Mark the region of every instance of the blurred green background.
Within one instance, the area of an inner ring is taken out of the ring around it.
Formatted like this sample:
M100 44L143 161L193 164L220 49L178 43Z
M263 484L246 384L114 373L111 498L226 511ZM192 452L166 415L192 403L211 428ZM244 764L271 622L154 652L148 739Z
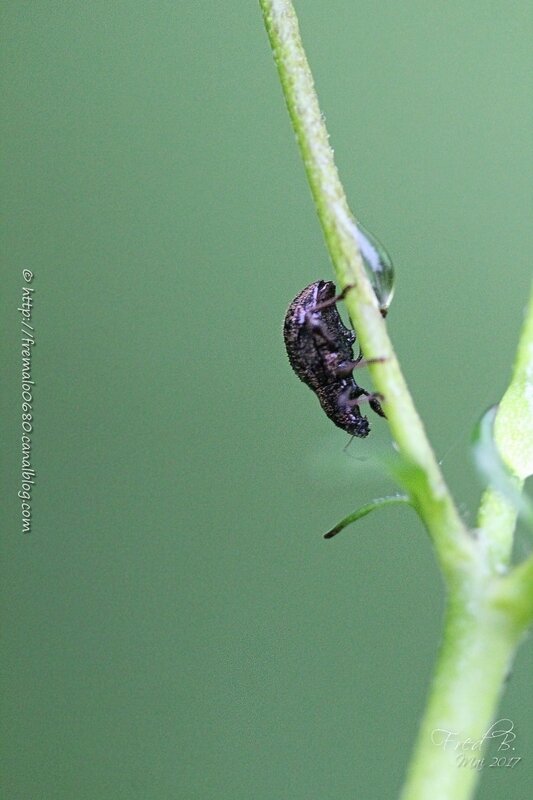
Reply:
M301 287L331 271L287 117L257 2L9 2L3 4L4 175L2 554L2 798L9 800L239 800L391 798L397 794L416 730L440 633L443 591L427 537L408 508L383 509L329 543L320 535L354 507L393 487L378 465L390 446L385 422L375 418L373 435L343 451L348 438L325 418L312 394L290 373L280 329L286 305ZM307 0L296 7L342 176L355 212L393 255L398 285L388 322L409 383L465 517L473 522L479 487L467 452L470 430L483 409L499 398L508 380L531 274L530 93L532 16L530 2L369 2ZM526 798L533 779L532 648L529 642L521 650L500 710L515 723L517 767L484 770L480 798ZM22 268L35 272L35 401L33 527L30 537L20 534L20 314Z

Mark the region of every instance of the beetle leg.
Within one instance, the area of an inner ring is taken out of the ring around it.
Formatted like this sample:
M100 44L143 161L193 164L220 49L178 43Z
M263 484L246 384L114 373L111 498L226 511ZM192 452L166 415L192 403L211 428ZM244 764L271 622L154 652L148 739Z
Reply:
M332 347L336 347L336 341L330 334L325 324L314 316L314 309L305 313L305 323L308 328L315 333L319 333L322 338Z
M385 413L380 403L380 400L384 400L383 395L379 395L379 399L375 396L369 400L370 405L373 411L383 418L387 418Z
M359 398L362 394L364 390L357 386L357 391L355 390L353 385L348 385L339 393L338 398L338 403L339 407L346 407L351 408L351 407L359 405Z
M345 361L338 364L335 368L335 375L340 378L344 378L350 376L354 368L358 363L354 361Z
M356 284L349 284L337 295L314 306L313 311L317 311L322 310L336 304L338 302L342 301L350 290L355 287Z
M383 418L386 418L386 415L382 409L380 401L384 401L384 396L379 393L366 393L367 395L366 399L367 399L373 411Z
M363 358L362 353L355 361L345 361L339 364L336 370L336 375L339 377L346 377L350 375L353 369L365 367L370 364L382 363L388 360L385 357L368 359Z
M383 363L387 361L387 357L379 357L367 359L363 358L361 354L354 364L354 368L357 367L364 367L370 364Z
M379 393L370 393L363 389L361 389L361 395L354 399L351 399L347 402L352 406L357 406L364 402L368 402L373 410L382 417L386 417L381 406L380 401L384 401L384 396Z

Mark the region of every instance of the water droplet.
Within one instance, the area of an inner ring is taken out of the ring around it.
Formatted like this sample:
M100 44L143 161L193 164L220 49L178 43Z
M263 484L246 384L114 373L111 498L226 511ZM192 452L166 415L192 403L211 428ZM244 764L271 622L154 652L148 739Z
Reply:
M375 237L357 221L357 239L363 262L377 298L382 314L386 315L392 299L394 290L394 269L391 258L385 249Z

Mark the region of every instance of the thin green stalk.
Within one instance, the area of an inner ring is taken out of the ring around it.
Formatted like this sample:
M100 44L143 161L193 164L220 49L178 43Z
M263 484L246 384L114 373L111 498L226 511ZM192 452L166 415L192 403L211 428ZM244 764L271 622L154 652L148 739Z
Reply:
M411 500L431 536L448 589L446 620L442 645L430 694L402 797L406 800L466 800L471 797L480 772L458 765L455 753L434 740L439 731L448 730L458 743L482 740L496 711L504 680L522 633L533 617L533 558L503 578L498 548L509 551L507 533L502 534L489 513L481 516L482 528L473 536L466 530L442 475L405 382L358 250L356 225L339 178L299 32L296 15L291 0L260 0L264 20L326 243L340 288L354 284L345 301L366 357L385 359L370 366L375 386L385 399L383 403L392 434L402 457L402 469ZM518 453L525 426L533 438L533 303L522 339L506 425L514 437L514 453ZM341 527L371 508L366 506L341 522ZM527 446L520 451L525 470ZM509 528L515 527L513 520L506 521ZM515 474L522 477L526 475L515 469ZM525 399L526 415L522 414Z
M468 800L472 797L482 769L486 764L485 745L522 631L521 627L504 610L496 608L490 598L490 585L493 579L487 580L473 574L467 595L451 595L448 603L442 642L426 709L421 724L411 763L401 796L402 800ZM506 752L497 755L514 755Z
M524 630L533 624L533 557L531 554L527 559L517 566L511 572L498 582L494 588L493 603L496 608L504 609L515 622Z
M418 510L434 541L445 576L456 581L463 564L473 557L471 543L442 475L408 390L371 285L365 273L358 247L354 218L350 210L334 161L323 116L320 111L312 76L301 41L296 15L291 0L260 0L266 28L274 55L289 114L292 121L329 253L340 287L355 284L356 289L348 293L345 301L367 358L385 358L382 363L372 364L370 368L376 389L385 397L384 406L392 433L406 462L423 471L427 480L427 489L416 498Z
M467 748L464 752L436 745L433 731L445 729L458 734L457 742L463 744L468 738L477 743L488 730L496 712L503 686L518 644L524 632L533 622L533 556L507 573L518 508L495 488L489 487L484 494L478 517L478 562L470 566L469 579L460 590L450 592L442 645L429 697L403 794L402 800L467 800L473 794L480 772L468 759L484 758L482 749ZM512 381L500 404L496 419L495 442L513 476L521 483L533 470L533 296L532 292L518 348Z

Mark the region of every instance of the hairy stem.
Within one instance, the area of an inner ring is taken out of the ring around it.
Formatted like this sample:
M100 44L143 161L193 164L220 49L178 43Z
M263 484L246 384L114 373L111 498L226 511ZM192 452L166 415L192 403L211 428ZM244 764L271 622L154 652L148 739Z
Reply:
M397 474L409 491L409 498L429 531L449 591L445 629L435 675L403 795L404 800L466 800L471 797L479 772L458 766L455 751L438 743L438 731L449 731L455 742L483 740L495 712L505 678L521 634L533 615L533 559L501 579L497 562L508 553L508 536L490 546L490 514L482 519L485 525L475 538L465 528L442 475L405 382L358 249L357 228L337 172L300 35L296 16L291 0L259 0L288 109L292 121L326 243L340 288L354 284L345 301L366 358L384 359L369 366L376 388L384 397L383 407L403 462ZM524 334L518 372L523 392L532 409L529 431L533 437L533 322ZM371 503L341 522L330 535L370 509ZM524 426L508 423L521 442ZM512 414L516 414L517 397L513 395ZM522 464L527 462L525 447Z
M406 462L423 471L426 478L426 488L416 496L416 506L434 542L445 576L453 580L457 579L462 563L472 557L471 544L440 470L408 390L371 285L365 273L358 247L355 221L350 210L335 164L323 117L320 110L312 76L301 41L296 15L291 0L259 0L277 66L289 113L296 135L327 246L340 287L355 284L356 288L348 293L345 301L366 358L384 358L384 362L369 365L377 390L385 396L384 406L392 433Z

